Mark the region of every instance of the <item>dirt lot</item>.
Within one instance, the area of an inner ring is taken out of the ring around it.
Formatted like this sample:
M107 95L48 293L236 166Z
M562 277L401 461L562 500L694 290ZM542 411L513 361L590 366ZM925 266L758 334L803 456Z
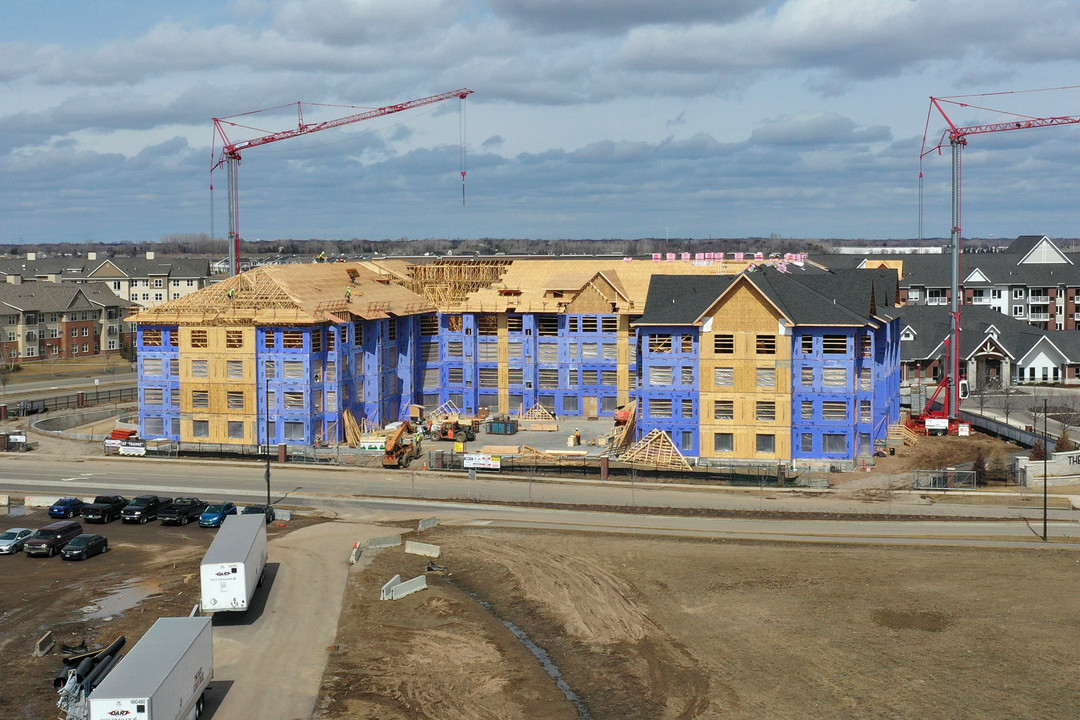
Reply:
M791 545L471 528L438 528L424 534L423 541L442 544L444 573L429 573L430 588L395 602L379 601L379 586L397 572L406 578L425 572L426 559L404 554L401 548L378 551L369 568L351 579L340 622L337 648L328 664L318 717L325 720L363 717L387 720L423 718L928 718L1076 718L1080 695L1075 679L1080 671L1080 604L1076 597L1080 560L1073 552L898 547ZM585 711L578 710L502 620L512 622L548 653Z
M52 680L61 667L59 648L43 658L30 657L36 640L50 629L58 640L68 644L86 643L89 648L106 645L120 635L127 636L130 648L158 617L187 615L199 599L198 565L215 532L193 525L166 528L157 523L130 526L115 522L106 525L84 524L84 530L108 537L111 551L83 562L68 562L55 558L30 558L22 555L0 556L0 686L0 717L32 720L57 718ZM0 517L1 527L39 527L51 522L43 510L19 517ZM319 520L299 519L284 528L274 525L267 529L269 538Z

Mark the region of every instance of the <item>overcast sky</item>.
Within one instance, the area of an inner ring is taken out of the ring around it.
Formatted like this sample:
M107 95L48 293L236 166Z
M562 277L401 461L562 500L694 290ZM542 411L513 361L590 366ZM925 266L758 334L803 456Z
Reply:
M0 3L0 242L145 241L172 233L227 232L226 173L216 171L211 201L212 118L302 101L373 108L462 88L474 89L462 110L457 99L247 150L240 169L241 235L245 238L568 238L709 237L911 238L919 235L919 160L930 97L1080 86L1080 4L1072 0L466 0L305 0L159 3L142 0L27 0ZM1080 125L973 136L964 155L964 232L972 238L1042 233L1076 238L1080 188ZM979 107L1035 116L1080 114L1080 90L971 97L946 109L957 126L1012 118ZM923 234L949 235L950 160L947 152L926 157ZM296 127L295 108L239 119L267 133ZM345 116L355 109L306 108L308 122ZM461 206L461 125L466 141L467 205ZM931 144L937 143L945 121L936 113L929 118ZM233 142L259 134L237 128L229 132Z

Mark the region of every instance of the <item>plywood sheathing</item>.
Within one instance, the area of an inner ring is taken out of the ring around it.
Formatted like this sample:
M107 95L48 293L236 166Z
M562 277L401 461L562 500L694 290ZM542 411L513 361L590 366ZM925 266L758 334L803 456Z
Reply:
M619 461L677 470L691 470L690 465L666 432L655 428L625 453L619 457Z
M435 307L421 296L358 263L321 263L267 266L256 268L186 296L152 308L143 309L127 319L133 322L190 325L295 325L350 322L357 318L369 320L434 311Z
M459 311L486 312L503 312L511 309L520 312L558 312L564 310L578 296L604 302L604 312L639 312L643 310L651 277L656 274L683 275L734 274L743 270L748 263L728 264L696 264L688 262L653 262L649 260L625 261L619 258L562 259L515 259L506 267L498 281L476 289L452 308Z

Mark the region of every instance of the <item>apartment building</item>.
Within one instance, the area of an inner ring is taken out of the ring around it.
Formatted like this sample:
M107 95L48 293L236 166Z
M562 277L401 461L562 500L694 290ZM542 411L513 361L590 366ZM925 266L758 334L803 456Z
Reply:
M10 284L23 284L35 282L67 283L78 284L103 282L120 298L144 307L152 307L186 296L208 286L210 276L209 260L197 258L157 258L155 251L147 251L143 257L135 258L119 257L98 259L98 253L90 252L84 257L39 258L35 253L28 253L25 258L0 259L0 279Z
M1075 264L1080 257L1073 253L1065 253L1049 237L1042 235L1017 236L1002 252L961 254L960 290L963 304L990 308L997 312L1044 330L1075 330L1080 326L1080 271ZM821 256L816 259L832 268L855 267L865 268L892 267L900 272L901 302L908 305L947 306L951 304L951 266L948 258L940 255L868 255Z
M48 282L36 282L24 284L0 284L0 357L7 362L20 362L44 359L68 359L94 355L119 353L123 346L132 344L133 338L124 318L131 304L115 296L103 283L59 284Z
M640 337L641 425L665 429L683 453L701 458L777 460L801 459L846 460L873 454L875 442L885 440L889 424L899 419L899 324L896 311L896 277L894 271L780 272L771 269L730 277L654 278L644 316L633 323Z
M805 457L853 457L867 448L858 433L877 439L897 413L898 333L887 310L896 300L896 271L849 271L863 280L838 282L820 268L800 261L780 262L789 272L759 267L747 274L754 261L512 260L483 258L414 263L401 260L259 267L183 298L137 312L142 431L148 437L241 444L338 442L344 438L344 411L379 426L404 416L414 402L432 408L450 400L464 412L514 413L541 404L562 417L608 417L634 399L645 407L638 432L664 428L694 457L799 458L792 448L792 402L823 402L807 395L818 387L791 388L794 331L822 338L833 324L845 339L844 361L850 366L850 378L834 392L849 395L845 450L826 453L821 439L799 444ZM774 447L767 452L742 446L727 455L717 455L712 404L716 388L701 386L704 371L712 381L717 363L714 337L730 327L748 369L751 362L749 317L773 336L775 386L760 391L776 404ZM698 287L715 302L729 288L707 331L688 316L673 319L686 328L670 335L664 354L656 312L683 297L664 288ZM860 369L873 364L869 390L857 390ZM664 375L659 355L680 358ZM803 362L819 362L828 352L823 345ZM801 305L819 309L811 325ZM872 402L868 416L858 414L863 398ZM703 402L711 404L707 418L699 413ZM863 347L869 347L873 359L862 359ZM846 298L836 304L825 292Z

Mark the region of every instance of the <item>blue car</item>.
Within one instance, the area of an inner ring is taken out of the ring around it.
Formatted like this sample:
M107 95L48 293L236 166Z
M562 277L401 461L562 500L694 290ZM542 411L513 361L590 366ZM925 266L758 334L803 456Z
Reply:
M236 515L238 512L236 505L230 501L223 503L213 503L209 505L199 517L199 527L219 527L228 515Z
M68 497L57 500L48 510L48 515L53 518L69 519L73 517L81 514L82 509L87 503L78 498Z

